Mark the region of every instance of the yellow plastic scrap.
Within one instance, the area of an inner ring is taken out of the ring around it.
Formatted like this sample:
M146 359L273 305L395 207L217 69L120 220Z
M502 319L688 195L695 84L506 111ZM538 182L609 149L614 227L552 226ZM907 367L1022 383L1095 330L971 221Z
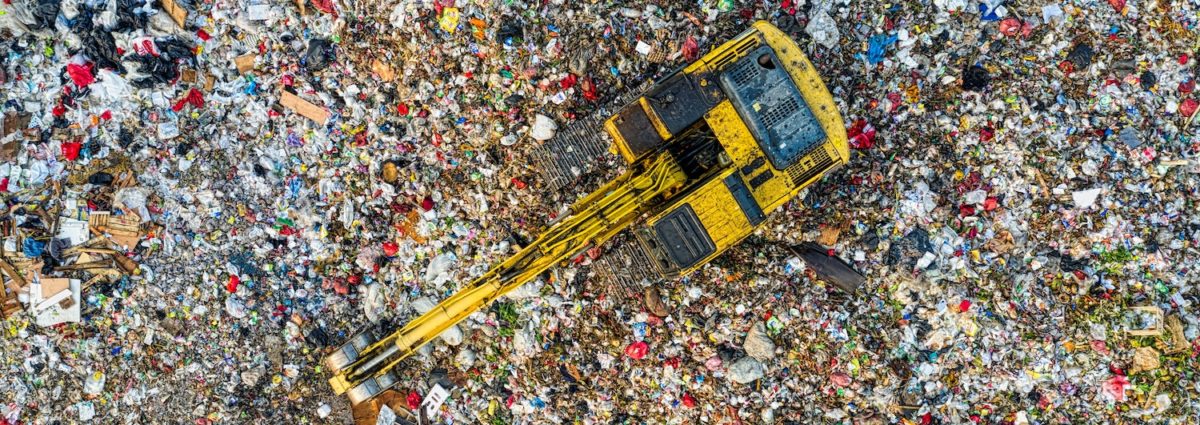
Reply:
M441 29L449 33L453 34L457 28L460 17L460 13L458 8L444 8L441 16L439 19L439 25Z

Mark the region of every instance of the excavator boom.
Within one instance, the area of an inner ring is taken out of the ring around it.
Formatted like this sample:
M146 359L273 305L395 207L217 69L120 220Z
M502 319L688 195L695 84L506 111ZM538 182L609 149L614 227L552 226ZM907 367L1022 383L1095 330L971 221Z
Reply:
M664 154L646 160L592 194L575 203L564 218L551 225L541 236L502 263L494 267L401 329L361 349L362 340L356 337L332 355L326 357L326 366L337 375L329 380L337 394L349 393L350 400L356 404L371 398L389 387L395 378L390 374L395 366L446 330L501 296L534 279L542 273L591 247L603 244L670 193L685 183L686 177L670 155Z

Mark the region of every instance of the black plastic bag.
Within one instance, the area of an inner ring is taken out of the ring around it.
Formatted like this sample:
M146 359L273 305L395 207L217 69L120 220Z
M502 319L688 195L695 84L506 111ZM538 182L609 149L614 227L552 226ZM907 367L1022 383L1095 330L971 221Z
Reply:
M990 76L987 70L979 65L974 65L964 70L962 86L963 90L970 91L982 91L990 82Z
M1067 56L1067 60L1073 64L1076 71L1083 71L1091 65L1094 54L1094 50L1089 44L1081 43L1074 46Z
M120 54L118 53L116 43L110 32L99 28L90 28L90 30L80 35L84 47L83 52L96 63L97 68L104 69L104 68L113 69L120 73L124 73L126 71L124 67L120 62Z
M35 21L35 25L31 26L31 29L38 30L46 28L53 27L61 9L60 0L36 0L36 3L30 12Z
M104 172L98 172L88 177L88 184L107 186L113 182L114 178L111 174Z
M336 60L336 55L335 50L330 40L317 38L309 41L308 48L305 56L304 65L311 71L319 71L327 68L330 64Z
M190 61L194 59L194 47L189 43L174 37L168 37L155 39L155 45L159 51L161 56L171 60L185 60Z
M144 29L148 22L148 15L134 11L144 3L142 0L117 0L115 14L117 18L111 30L123 33L138 29Z

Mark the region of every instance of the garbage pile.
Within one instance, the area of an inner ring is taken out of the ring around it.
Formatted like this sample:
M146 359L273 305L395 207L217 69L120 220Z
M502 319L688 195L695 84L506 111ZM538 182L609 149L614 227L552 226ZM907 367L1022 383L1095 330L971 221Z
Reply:
M431 415L438 423L1189 423L1200 408L1196 378L1200 176L1196 83L1200 5L1186 1L1030 2L959 0L881 3L826 0L651 2L441 0L387 3L322 0L13 0L0 3L0 159L2 313L0 423L350 423L350 407L330 390L320 358L365 325L386 331L403 325L533 237L560 210L616 169L611 161L563 190L549 190L529 158L541 143L763 19L793 36L820 70L845 119L854 154L849 165L808 190L748 241L691 276L629 291L602 286L585 260L524 287L463 322L404 364L397 388L412 411L438 387L450 394ZM867 285L848 295L819 280L788 247L806 240L824 244L867 276ZM380 423L403 423L413 412L387 410Z

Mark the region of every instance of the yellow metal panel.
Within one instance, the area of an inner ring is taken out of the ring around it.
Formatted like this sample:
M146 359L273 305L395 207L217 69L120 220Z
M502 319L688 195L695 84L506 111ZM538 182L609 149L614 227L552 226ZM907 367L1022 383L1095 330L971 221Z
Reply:
M647 98L643 96L638 101L642 108L644 110L650 121L661 138L665 141L669 140L672 136L672 135L655 111Z
M728 248L736 244L754 231L755 227L751 225L724 182L725 177L736 172L730 169L712 177L701 186L661 211L654 217L647 220L645 226L651 228L667 215L683 205L690 205L715 246L714 253L698 261L694 267L680 270L677 275L685 275L709 262Z
M615 121L618 116L614 115L607 119L604 124L605 130L613 141L609 151L621 155L627 164L631 164L637 159L630 150L626 141L617 130Z
M738 113L729 100L724 100L705 115L705 119L724 148L726 153L732 161L735 167L739 168L747 164L755 158L762 155L761 149Z
M736 201L723 181L723 177L730 173L724 173L709 181L701 188L685 198L683 203L691 204L700 221L707 231L715 246L717 252L723 251L753 229L740 209Z

